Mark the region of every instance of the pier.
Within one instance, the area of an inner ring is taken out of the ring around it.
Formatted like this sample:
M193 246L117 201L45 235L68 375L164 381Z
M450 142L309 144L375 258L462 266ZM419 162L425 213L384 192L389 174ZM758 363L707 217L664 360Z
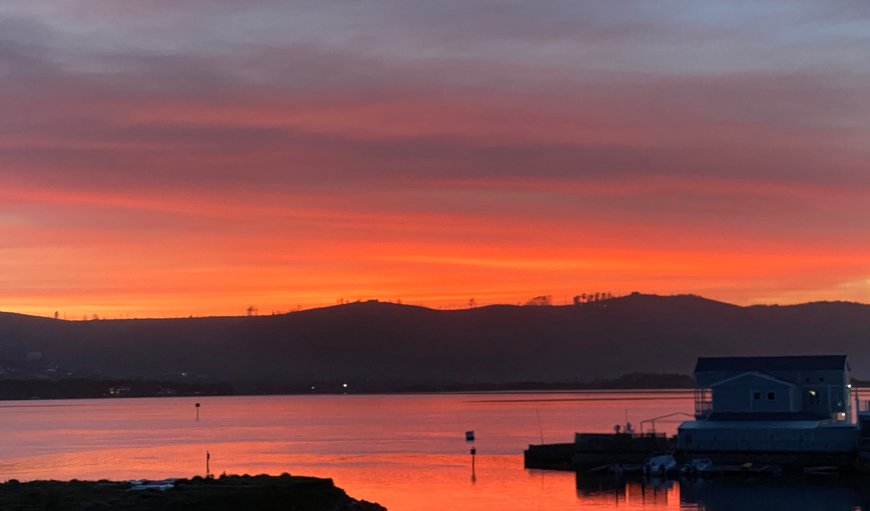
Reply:
M696 366L695 377L697 384L694 420L683 421L675 436L616 431L612 434L576 433L573 443L542 445L531 445L524 453L525 467L593 472L609 471L624 473L653 469L659 471L716 474L776 474L784 471L811 474L850 473L870 473L870 402L859 403L857 393L852 389L849 366L845 356L824 356L700 358Z
M526 468L579 471L589 471L612 465L617 465L631 469L640 469L649 458L654 455L672 453L675 446L675 438L663 434L649 433L644 435L628 433L599 434L595 433L576 433L574 443L531 445L524 452L524 462Z

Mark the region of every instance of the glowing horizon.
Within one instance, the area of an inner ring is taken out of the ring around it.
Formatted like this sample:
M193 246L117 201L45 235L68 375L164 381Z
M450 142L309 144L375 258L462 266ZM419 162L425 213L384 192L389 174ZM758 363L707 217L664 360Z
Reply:
M787 5L767 0L727 6L715 2L591 3L447 1L434 4L386 0L321 4L214 2L116 4L99 0L76 0L53 6L14 0L0 7L0 272L0 310L71 319L240 315L252 304L263 314L372 298L436 307L524 302L537 295L552 295L556 304L584 292L693 294L740 305L838 300L870 303L870 75L861 43L870 31L870 9L856 3Z

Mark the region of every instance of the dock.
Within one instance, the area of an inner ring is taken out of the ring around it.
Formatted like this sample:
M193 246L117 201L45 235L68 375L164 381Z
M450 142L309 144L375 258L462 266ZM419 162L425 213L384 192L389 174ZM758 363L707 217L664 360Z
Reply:
M530 445L524 452L524 468L574 471L575 468L572 463L574 452L574 443L559 443L557 444L552 444Z
M675 446L675 439L662 434L652 433L645 434L619 433L606 434L592 433L576 433L574 443L531 445L524 452L525 468L534 468L558 470L585 471L612 464L641 466L653 455L672 453Z
M784 472L823 475L834 473L870 473L870 402L860 403L857 389L852 389L850 368L845 355L824 356L742 357L699 358L695 371L695 413L680 424L674 436L643 432L644 423L654 424L686 413L676 412L640 422L642 432L636 433L629 424L614 427L614 433L576 433L573 443L530 445L524 453L525 467L596 473L612 472L618 474L642 472L652 474L676 473L717 475L740 474L772 475Z

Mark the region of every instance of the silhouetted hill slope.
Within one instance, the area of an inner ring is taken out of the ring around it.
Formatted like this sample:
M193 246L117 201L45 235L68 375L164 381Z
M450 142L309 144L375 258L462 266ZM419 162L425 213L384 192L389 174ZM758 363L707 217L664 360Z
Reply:
M870 306L851 303L814 303L801 305L740 307L693 296L633 295L595 303L567 306L494 306L448 311L379 302L354 303L274 316L136 320L105 320L74 322L9 314L0 314L0 365L18 375L57 367L58 374L71 372L76 376L167 378L185 373L223 381L306 385L318 382L347 381L353 385L374 387L452 383L589 380L635 372L691 373L697 356L848 353L856 377L870 377Z

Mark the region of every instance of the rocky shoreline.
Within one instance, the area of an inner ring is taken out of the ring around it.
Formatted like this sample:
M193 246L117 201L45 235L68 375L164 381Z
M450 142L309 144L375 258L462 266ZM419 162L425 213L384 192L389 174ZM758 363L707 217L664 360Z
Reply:
M387 511L383 506L351 498L330 479L283 475L279 476L258 475L224 476L213 478L169 479L161 481L42 481L20 482L12 480L0 485L0 508L21 511L86 511L111 510L115 511L182 510L192 511L201 510L217 511L232 510L263 511Z

